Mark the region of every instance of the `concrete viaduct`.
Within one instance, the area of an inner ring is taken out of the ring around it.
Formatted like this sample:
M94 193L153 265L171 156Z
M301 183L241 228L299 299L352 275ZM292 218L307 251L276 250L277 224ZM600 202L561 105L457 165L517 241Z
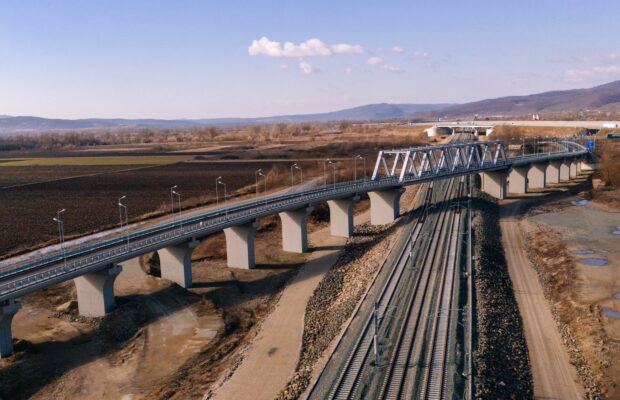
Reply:
M353 207L361 193L368 193L371 205L371 224L382 225L394 221L399 215L399 202L404 186L475 173L481 174L483 191L500 199L505 197L507 182L509 192L519 194L534 188L543 188L548 184L571 180L581 171L592 169L590 154L583 146L571 141L556 142L547 148L548 152L508 158L500 141L449 144L379 152L372 178L331 184L311 189L261 197L187 217L180 216L175 220L134 231L128 235L121 233L81 246L40 258L33 255L30 260L13 264L0 270L0 357L12 353L11 320L20 307L19 297L72 278L76 285L79 314L93 317L103 316L115 307L114 282L121 270L121 262L155 251L159 254L162 278L170 280L186 288L192 285L191 255L194 248L207 236L223 230L225 234L228 266L235 268L253 268L255 264L254 236L261 217L278 214L282 223L282 242L284 251L302 253L308 250L306 219L314 204L326 201L329 207L331 235L349 237L353 234Z

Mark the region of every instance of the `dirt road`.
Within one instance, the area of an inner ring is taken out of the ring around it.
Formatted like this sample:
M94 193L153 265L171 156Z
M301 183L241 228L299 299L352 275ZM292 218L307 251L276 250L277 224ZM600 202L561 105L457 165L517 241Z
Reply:
M569 363L569 357L555 323L536 272L529 260L526 251L526 247L519 227L518 210L521 203L518 200L501 204L501 221L502 241L505 252L509 270L520 312L522 317L532 370L535 398L543 399L581 399L584 395L583 388L577 382L577 376L575 368Z
M310 235L310 246L315 247L310 260L306 263L293 280L284 290L274 310L264 322L259 333L245 352L243 361L228 381L215 391L214 400L234 399L273 400L285 386L295 371L301 348L306 304L324 275L337 259L341 247L346 243L346 239L328 235L329 226ZM355 217L355 224L369 221L369 211Z

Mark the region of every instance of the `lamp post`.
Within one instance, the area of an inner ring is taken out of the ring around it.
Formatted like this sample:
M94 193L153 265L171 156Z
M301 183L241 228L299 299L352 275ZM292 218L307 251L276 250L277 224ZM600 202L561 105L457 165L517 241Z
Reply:
M267 193L267 177L262 171L258 173L258 177L259 176L263 177L264 185L265 200L265 204L267 204L266 191ZM258 183L257 181L257 185L258 187Z
M298 165L296 164L294 165L295 169L296 169L300 171L300 185L303 185L303 169Z
M331 160L329 159L327 159L323 161L323 165L324 175L323 173L324 179L324 186L327 186L327 182L326 167L327 164L331 163Z
M173 222L175 222L175 218L174 199L174 191L177 187L178 189L178 185L175 185L170 188L171 210L173 218Z
M178 219L180 226L180 227L181 233L183 229L181 215L180 217L181 211L181 195L176 191L172 191L172 194L177 197L178 207Z
M216 183L216 188L217 190L217 185L222 185L224 188L224 203L226 207L225 210L225 217L227 220L228 216L227 197L227 191L226 184L221 181L221 176L217 178Z
M120 220L120 224L121 230L123 227L123 222L125 222L125 229L127 245L127 249L129 250L129 244L130 244L129 240L128 223L128 219L127 206L123 204L122 205L122 200L126 199L126 195L124 195L118 199L119 214ZM123 218L123 210L124 212L124 221Z
M294 169L297 168L297 163L293 163L290 168L291 174L291 189L293 188L294 184Z
M366 179L366 158L361 156L362 155L357 155L355 158L354 178L354 180L357 180L357 160L359 159L363 160L363 176L364 182Z
M258 177L260 176L264 176L262 173L262 169L259 169L255 171L255 177L256 187L255 185L256 191L256 196L257 198L259 194Z
M53 221L57 222L58 228L60 246L63 254L64 263L65 269L67 265L66 254L64 235L64 224L60 216L60 215L66 211L66 209L62 209L57 212L57 216L53 218Z
M335 166L335 162L331 161L333 160L328 160L328 165L329 163L332 167L333 171L333 189L335 192L336 186L336 181Z

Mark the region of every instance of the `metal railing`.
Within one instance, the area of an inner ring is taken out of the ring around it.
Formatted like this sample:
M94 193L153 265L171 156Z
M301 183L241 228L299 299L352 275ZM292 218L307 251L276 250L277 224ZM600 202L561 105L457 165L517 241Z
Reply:
M128 235L120 233L115 237L67 249L64 253L59 251L12 265L0 271L0 286L0 300L15 297L22 294L24 288L49 281L55 283L58 276L67 276L67 279L84 273L103 268L107 265L129 259L148 251L200 237L265 216L280 212L302 207L306 204L320 202L335 198L351 196L357 193L425 182L430 180L443 179L460 175L508 167L513 164L527 163L533 160L544 161L581 154L587 154L588 150L575 142L565 142L559 151L521 156L485 162L472 166L447 166L415 176L405 175L401 182L397 175L384 177L373 180L362 179L330 184L316 188L293 191L281 194L265 196L208 211L184 218L180 217L173 221L134 231Z

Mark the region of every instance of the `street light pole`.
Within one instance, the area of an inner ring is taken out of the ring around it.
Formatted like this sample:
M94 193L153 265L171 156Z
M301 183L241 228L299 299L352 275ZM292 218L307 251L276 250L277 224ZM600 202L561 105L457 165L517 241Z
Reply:
M66 253L64 235L64 224L60 216L60 215L66 211L66 209L62 209L57 212L57 216L52 220L56 222L57 222L58 226L59 240L61 248L63 255L64 263L65 269L67 265Z
M262 169L257 169L259 170L255 171L256 190L256 196L257 198L259 194L258 177L263 175L262 173Z
M127 245L127 249L129 250L130 240L129 242L128 221L128 217L127 206L123 204L122 205L122 200L126 199L126 195L124 195L118 199L119 214L120 220L120 224L121 230L123 227L123 212L124 210L125 218L125 229Z
M226 184L221 181L221 176L217 178L216 183L216 189L218 184L224 186L224 203L226 207L225 210L225 218L228 219L228 215L227 196L227 191Z
M175 218L174 201L174 194L173 194L175 189L178 188L178 185L175 185L170 188L171 207L173 219L173 222L175 222Z
M336 180L335 167L335 163L333 161L329 160L328 163L329 164L332 166L333 172L333 189L335 192L336 186Z
M177 196L178 206L178 220L180 225L180 229L182 233L183 228L182 223L182 219L180 215L181 213L181 196L178 192L174 191L173 190L173 195Z
M296 169L300 171L300 184L303 185L303 169L299 166L296 164L295 165L294 164L295 168Z
M297 163L293 163L290 168L291 174L291 191L294 186L294 168L298 167L297 166Z
M324 175L324 186L327 186L326 166L326 164L332 163L330 159L327 159L323 161L323 166L324 172L323 177Z

